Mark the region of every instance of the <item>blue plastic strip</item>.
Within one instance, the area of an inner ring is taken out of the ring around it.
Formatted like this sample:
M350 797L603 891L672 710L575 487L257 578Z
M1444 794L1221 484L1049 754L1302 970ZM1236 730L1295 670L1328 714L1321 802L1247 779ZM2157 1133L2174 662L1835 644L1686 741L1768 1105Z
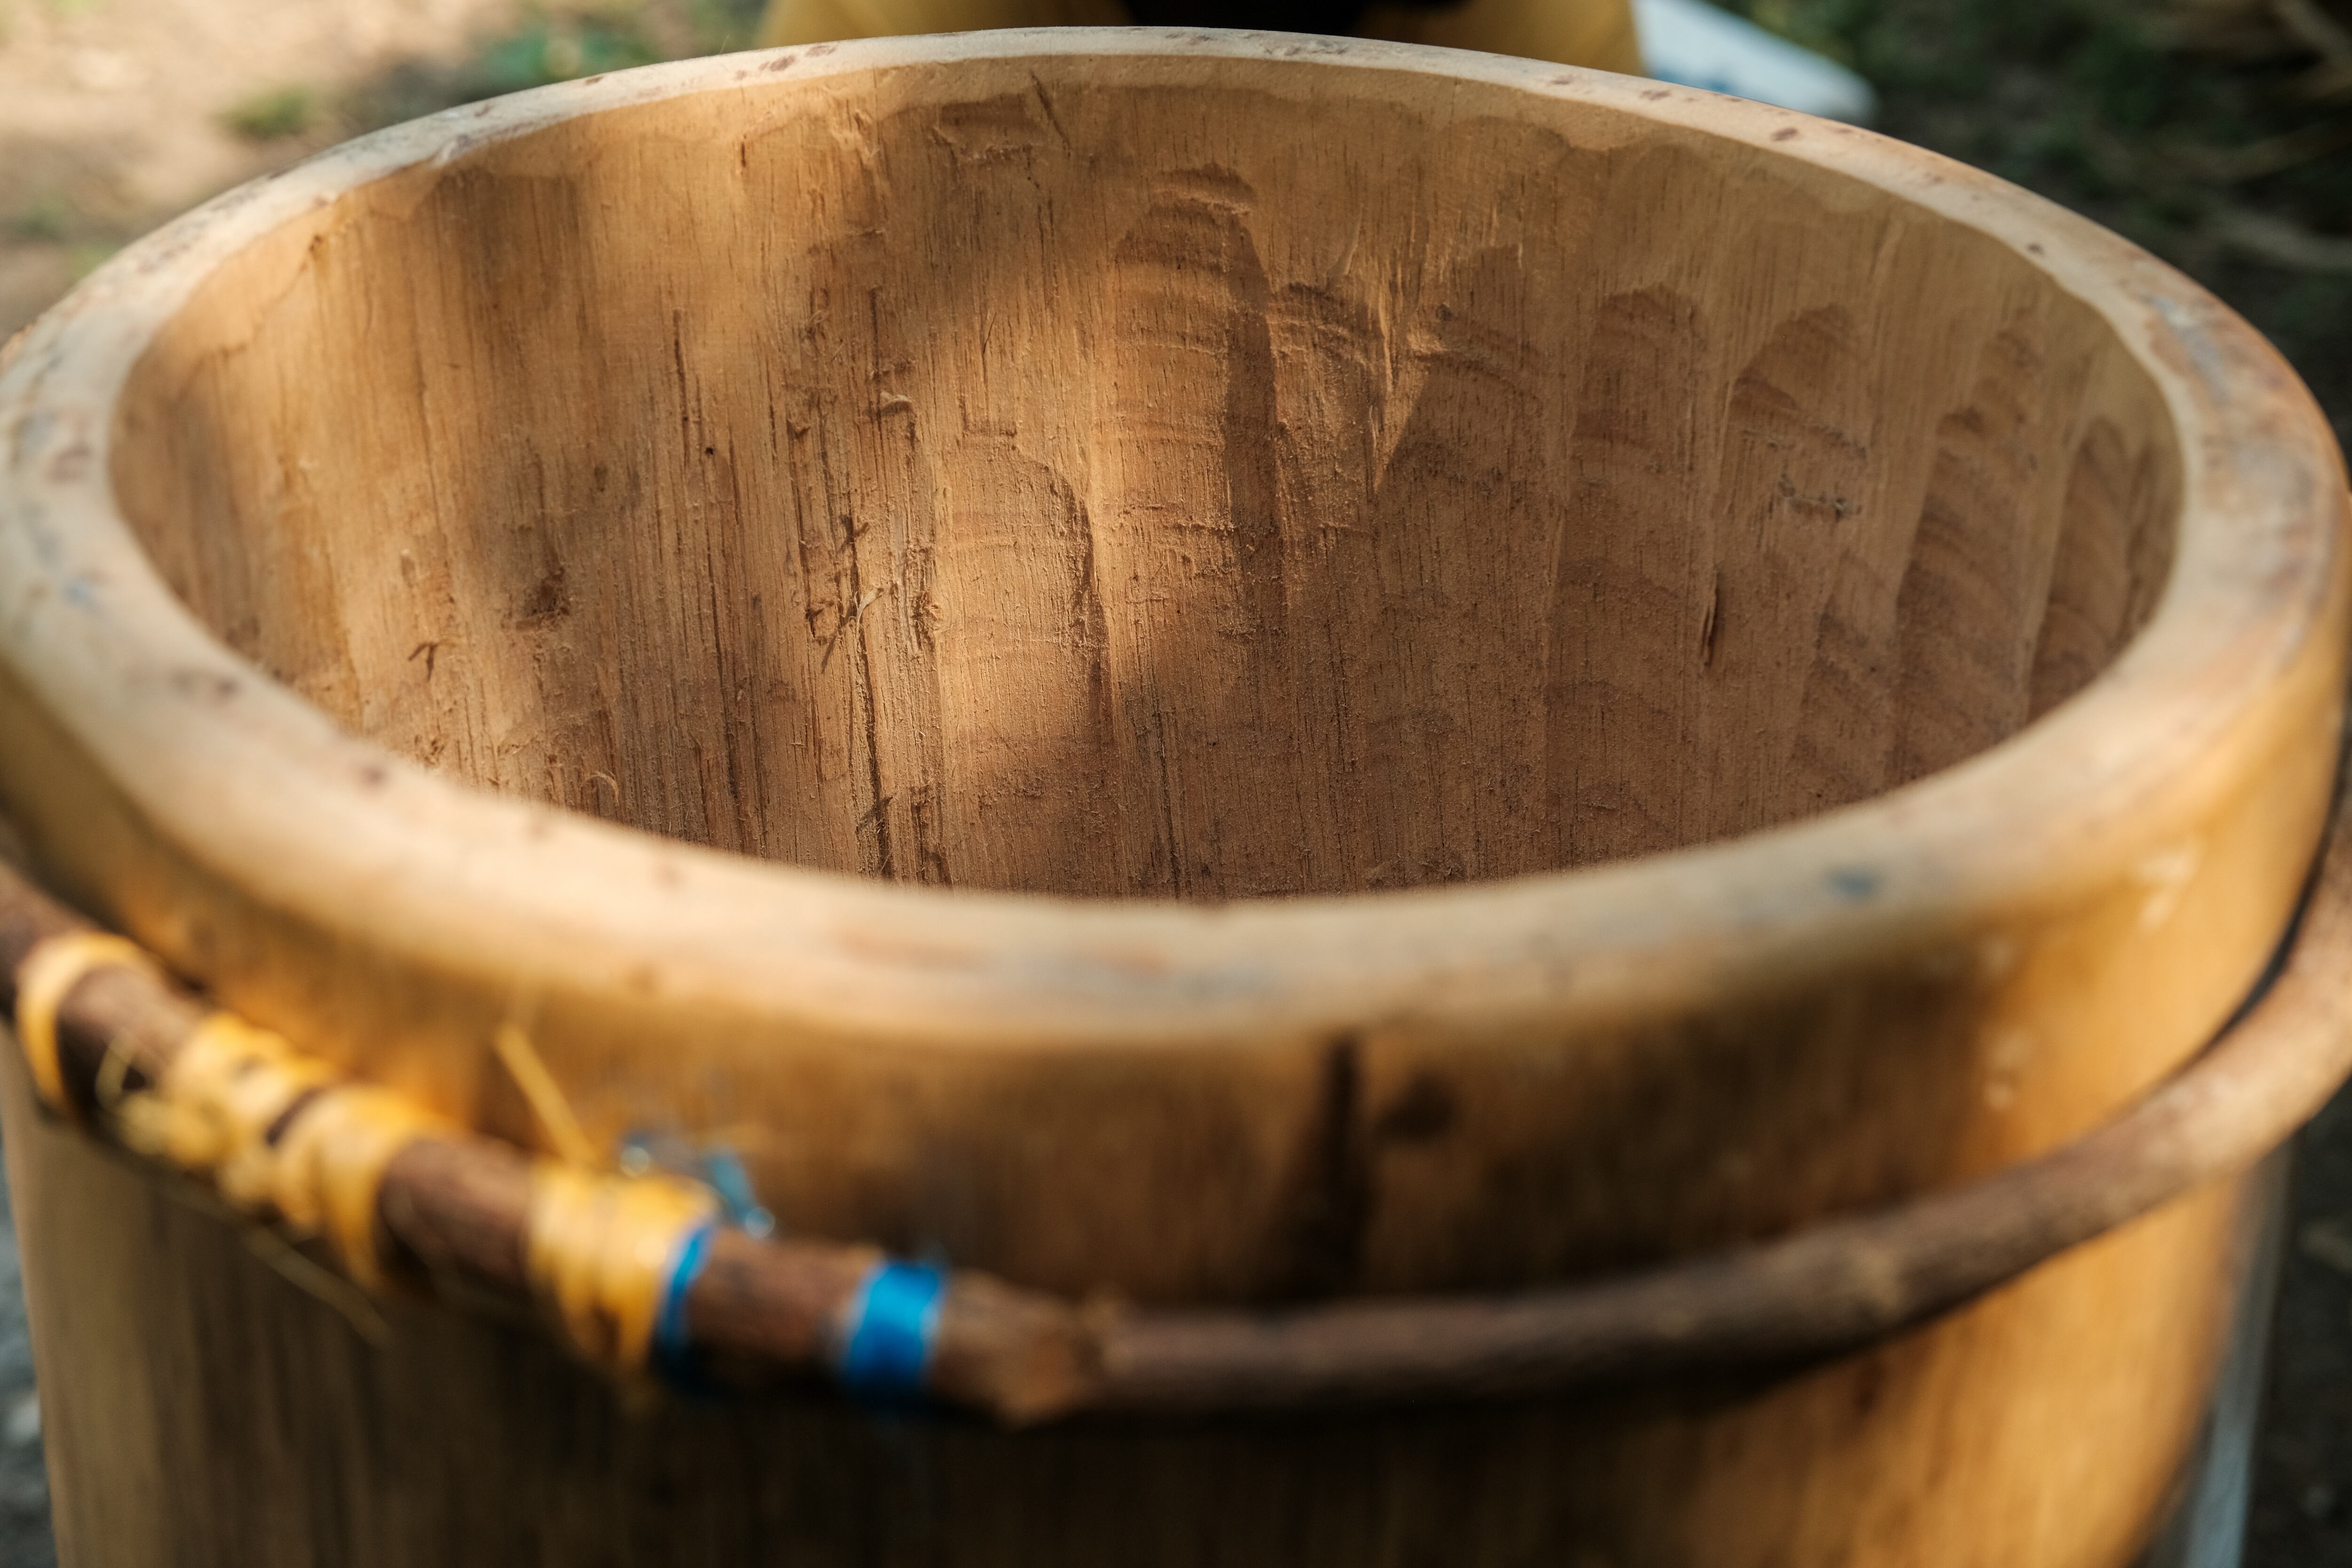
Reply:
M719 1144L709 1148L702 1155L702 1173L706 1184L719 1195L732 1224L756 1238L763 1238L774 1233L773 1214L760 1205L751 1177L740 1156L729 1146Z
M922 1393L948 1279L942 1270L925 1264L891 1261L877 1266L865 1279L850 1307L837 1365L839 1378L851 1391L872 1395L904 1396Z
M685 1372L691 1341L684 1308L692 1285L707 1260L716 1226L707 1223L688 1234L679 1247L677 1258L663 1294L653 1331L651 1352L656 1366L674 1376Z

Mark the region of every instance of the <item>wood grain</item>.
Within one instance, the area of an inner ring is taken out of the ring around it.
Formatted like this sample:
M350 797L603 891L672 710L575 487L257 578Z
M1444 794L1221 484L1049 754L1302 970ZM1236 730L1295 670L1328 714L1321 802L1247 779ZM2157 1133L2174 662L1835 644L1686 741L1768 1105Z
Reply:
M457 777L688 841L821 868L950 887L1206 900L1332 893L1538 872L1711 841L1880 794L1985 750L2103 668L2151 609L2168 556L2122 546L2178 510L2177 457L2151 388L2103 321L1994 242L1916 214L1829 211L1780 187L1727 220L1720 173L1673 144L1583 150L1546 128L1435 121L1376 98L1278 100L1205 118L1193 99L1039 89L967 98L877 85L876 101L680 154L652 125L568 124L412 191L366 192L288 279L269 247L215 272L126 389L124 431L155 459L121 472L129 517L173 588L230 645L357 731ZM2083 581L2052 591L2075 476L2103 465L2147 476L2103 492L2102 542L2067 556ZM1685 442L1613 463L1657 419L1690 422ZM2069 656L2029 676L2056 605ZM365 340L401 348L341 369L328 344ZM1643 231L1678 210L1708 215L1685 233ZM1801 769L1797 753L1836 747L1843 767ZM679 252L681 232L734 238Z
M1772 1242L1552 1290L1314 1304L1277 1313L1132 1308L1110 1300L1069 1303L961 1270L944 1280L922 1379L925 1396L1021 1426L1107 1409L1163 1415L1492 1400L1696 1373L1750 1373L1857 1351L1972 1301L2074 1247L2263 1162L2352 1074L2352 1007L2341 982L2352 963L2352 774L2342 780L2329 842L2273 976L2191 1067L2113 1121L2060 1150L1887 1211L1827 1222ZM452 1304L530 1311L533 1162L509 1145L444 1130L395 1151L383 1171L373 1224L387 1268ZM873 1247L761 1237L724 1226L682 1290L683 1358L670 1372L756 1385L830 1370L840 1329L879 1257ZM52 1021L61 1119L123 1146L138 1095L170 1088L174 1059L213 1016L143 963L93 970L58 996ZM23 1008L6 976L23 974L42 943L88 928L5 865L0 865L0 1003ZM334 1089L295 1101L271 1126L270 1142L291 1136ZM289 1216L262 1208L245 1216L262 1225Z
M671 1401L635 1412L529 1331L395 1301L390 1346L379 1350L228 1232L33 1114L13 1050L0 1066L11 1180L25 1243L61 1545L80 1568L461 1564L1025 1564L1355 1568L1370 1557L1500 1564L1528 1560L1759 1568L1794 1561L1969 1568L2128 1561L2152 1525L2200 1415L2201 1391L2232 1296L2233 1189L2226 1184L2063 1261L1936 1331L1813 1371L1544 1402L1236 1421L1109 1418L1012 1435L936 1415L862 1411L820 1395Z
M499 1026L525 1026L595 1139L645 1127L733 1147L795 1234L941 1254L1031 1289L1199 1306L1542 1286L1773 1237L1998 1172L2099 1125L2183 1063L2243 995L2285 922L2326 811L2345 657L2344 472L2325 426L2278 358L2208 296L2123 243L1984 177L1861 133L1661 85L1364 42L1086 31L845 45L656 68L420 121L247 191L127 252L23 342L0 382L0 793L47 878L237 1008L490 1133L529 1142L530 1114L489 1056ZM2168 1212L1899 1350L1656 1418L1551 1412L1469 1468L1391 1430L1260 1438L1203 1436L1203 1491L1104 1480L1073 1557L1145 1521L1171 1557L1362 1560L1370 1453L1396 1454L1397 1551L1475 1515L1465 1562L1545 1559L1921 1562L1928 1542L1979 1541L2003 1565L2121 1562L2188 1440L2222 1300L2221 1195ZM1171 1434L997 1454L1040 1489L955 1518L976 1561ZM105 1251L74 1289L200 1313ZM507 1415L624 1443L561 1391L515 1395ZM1230 1494L1259 1534L1222 1537L1185 1499ZM322 1445L298 1379L268 1405ZM1478 1506L1489 1473L1527 1489Z

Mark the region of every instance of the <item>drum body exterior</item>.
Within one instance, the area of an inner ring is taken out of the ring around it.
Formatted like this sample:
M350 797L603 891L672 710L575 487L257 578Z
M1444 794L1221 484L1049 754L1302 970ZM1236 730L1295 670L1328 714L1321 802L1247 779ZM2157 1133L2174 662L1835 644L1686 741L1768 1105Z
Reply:
M1983 176L1858 132L1654 83L1400 46L1240 35L1080 32L819 46L602 78L417 121L225 198L112 262L0 363L0 801L44 876L245 1014L474 1125L528 1144L539 1131L490 1042L523 1028L594 1139L649 1130L735 1151L786 1226L946 1257L1041 1289L1222 1304L1544 1285L1764 1237L1981 1176L2098 1126L2185 1062L2233 1012L2286 928L2328 804L2345 671L2345 477L2323 421L2268 347L2193 285L2110 236ZM2249 1187L2199 1191L1924 1330L1829 1364L1551 1401L1178 1422L1093 1418L1024 1433L808 1394L633 1406L520 1327L392 1302L373 1340L301 1268L42 1121L14 1079L4 1108L63 1539L74 1563L1519 1563L2122 1568L2150 1544L2189 1460L2242 1287Z
M1093 1421L1017 1434L964 1419L859 1410L835 1399L667 1403L635 1414L536 1333L395 1303L383 1349L210 1217L37 1119L13 1068L5 1131L37 1338L57 1525L66 1563L94 1565L509 1564L929 1563L1356 1564L1379 1561L1674 1564L2136 1563L2145 1541L2179 1503L2236 1291L2244 1217L2234 1191L2211 1192L2055 1265L1948 1323L1850 1361L1792 1375L1526 1405L1216 1422Z

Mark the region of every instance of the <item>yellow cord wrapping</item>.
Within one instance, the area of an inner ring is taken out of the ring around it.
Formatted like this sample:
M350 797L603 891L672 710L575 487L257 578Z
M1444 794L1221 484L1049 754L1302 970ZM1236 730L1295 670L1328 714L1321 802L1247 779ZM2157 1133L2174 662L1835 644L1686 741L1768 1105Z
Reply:
M352 1279L372 1290L384 1285L375 1215L384 1173L397 1152L421 1138L462 1136L461 1129L390 1091L357 1081L271 1032L216 1012L195 1027L152 1083L110 1106L121 1142L136 1152L210 1182L231 1205L248 1214L273 1215L291 1232L325 1237ZM519 1030L502 1030L498 1049L569 1160L534 1163L525 1249L529 1281L583 1358L625 1379L645 1367L664 1301L688 1237L718 1217L720 1206L709 1188L662 1174L629 1177L596 1171L583 1160L588 1146L553 1080ZM17 970L16 1032L42 1099L69 1115L58 1050L58 1013L77 984L99 968L125 965L163 980L157 963L131 942L106 933L72 933L41 942Z
M161 980L161 970L143 950L122 937L100 932L74 932L42 940L20 963L16 975L16 1029L39 1097L55 1111L79 1121L80 1113L65 1091L58 1051L58 1028L59 1011L74 989L94 971L110 967L129 967Z
M346 1082L308 1105L279 1142L273 1186L274 1204L287 1223L308 1233L323 1235L356 1283L373 1291L386 1284L377 1244L376 1211L385 1171L399 1151L424 1138L456 1136L456 1127L387 1089Z
M646 1362L657 1317L685 1240L719 1213L715 1196L703 1187L667 1176L620 1177L552 1161L540 1161L533 1169L525 1265L534 1290L551 1309L579 1354L609 1373L625 1377L641 1371Z
M152 1089L125 1100L119 1111L123 1142L142 1152L211 1180L229 1204L247 1212L271 1212L297 1234L324 1236L353 1280L369 1289L382 1288L384 1270L376 1246L375 1209L384 1171L396 1152L420 1138L456 1135L457 1128L395 1094L349 1079L325 1061L301 1055L279 1036L217 1013L197 1026Z

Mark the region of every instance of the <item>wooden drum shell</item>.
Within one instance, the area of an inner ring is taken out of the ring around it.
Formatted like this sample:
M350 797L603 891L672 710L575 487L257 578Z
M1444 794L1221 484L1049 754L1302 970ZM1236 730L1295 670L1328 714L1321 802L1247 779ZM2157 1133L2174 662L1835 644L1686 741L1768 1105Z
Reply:
M129 252L12 350L0 386L0 800L48 879L245 1014L489 1132L540 1137L488 1043L525 1026L599 1142L645 1125L731 1140L785 1221L1083 1295L1243 1303L1548 1284L1766 1237L1993 1172L2096 1127L2184 1063L2238 1005L2285 929L2330 800L2347 639L2344 473L2322 419L2266 345L2193 286L2109 235L1934 156L1751 104L1527 63L1331 40L1134 33L882 41L633 72L404 126L227 198ZM1934 1564L2118 1568L2144 1546L2193 1440L2235 1298L2241 1191L2203 1190L1925 1330L1827 1366L1548 1402L1241 1420L1087 1420L1030 1433L807 1398L633 1409L520 1331L394 1303L383 1349L253 1257L244 1238L37 1121L18 1082L5 1105L64 1538L78 1563L630 1563ZM746 742L731 820L661 768L662 721L605 742L573 726L565 671L620 672L698 602L583 566L604 472L552 441L577 406L583 451L628 450L669 538L747 553L708 581L718 673L676 700L719 734L756 678L839 711L858 770L801 775L785 742ZM945 318L944 277L1021 322L1105 320L1110 365L1053 425L1054 376L997 395L1002 354L927 357L898 325L807 303L889 262L847 219L839 262L687 257L671 222L594 228L598 201L625 188L756 229L768 133L792 137L809 202L936 202L907 287ZM1599 782L1557 760L1524 811L1449 759L1513 775L1519 730L1616 722L1643 660L1689 664L1651 771ZM746 643L761 537L704 517L788 515L804 563L833 514L783 484L807 467L891 503L843 533L841 579ZM1313 111L1397 142L1439 194L1358 239L1291 132ZM1034 503L1084 536L1099 631L1042 634L970 586L1034 564L1000 538ZM1377 750L1453 699L1383 710L1380 638L1267 675L1236 626L1305 649L1321 624L1370 627L1503 708L1459 707L1463 738ZM958 695L986 683L934 649L959 637L1096 652L1100 743L1020 726L1071 692L1024 664L1006 715ZM1384 487L1312 446L1369 420L1318 403L1370 340L1459 406L1402 402ZM426 360L475 338L470 436L514 424L540 441L487 447L462 503L379 456L457 439ZM1101 300L1077 261L1037 305L1021 190L1105 191ZM1319 806L1256 824L1288 713L1375 758ZM636 302L574 374L496 355L572 330L566 256ZM1242 299L1217 353L1260 353L1269 402L1185 398L1191 310ZM596 400L690 304L712 318L638 432ZM1223 622L1258 549L1336 562L1358 522L1389 554ZM1266 537L1191 457L1207 427L1234 452L1268 430ZM730 331L803 366L864 365L835 392L722 386ZM1474 556L1549 517L1563 494L1549 599ZM1587 445L1444 457L1559 397ZM1662 349L1699 341L1689 429L1638 408ZM1696 476L1711 486L1710 561L1643 542ZM1013 755L1041 734L1087 787L1026 795ZM1548 626L1546 674L1489 679L1470 634L1517 647ZM1208 566L1174 545L1153 500L1219 514ZM398 397L324 353L414 347ZM1580 643L1559 562L1627 618ZM777 455L833 431L846 457L730 460L768 413ZM1031 475L1029 439L1087 453L1085 480ZM1751 543L1813 526L1838 546L1803 559ZM1596 278L1590 299L1549 306L1543 268ZM1990 520L2030 517L2009 556L1977 558ZM1243 763L1167 738L1225 721ZM1754 734L1784 749L1760 784L1738 760ZM630 163L686 145L674 191ZM1164 620L1129 579L1197 593ZM1377 795L1381 833L1341 830Z
M452 1564L953 1563L1349 1568L1378 1560L1731 1567L1842 1562L1949 1568L2132 1563L2179 1496L2237 1297L2250 1222L2235 1183L2204 1192L2055 1263L1929 1330L1818 1369L1517 1405L1225 1420L1098 1419L1013 1434L968 1418L854 1408L830 1394L763 1401L671 1401L635 1413L537 1333L394 1302L389 1347L372 1346L334 1310L278 1274L229 1227L34 1115L12 1058L5 1128L40 1368L57 1525L67 1562L92 1568Z

